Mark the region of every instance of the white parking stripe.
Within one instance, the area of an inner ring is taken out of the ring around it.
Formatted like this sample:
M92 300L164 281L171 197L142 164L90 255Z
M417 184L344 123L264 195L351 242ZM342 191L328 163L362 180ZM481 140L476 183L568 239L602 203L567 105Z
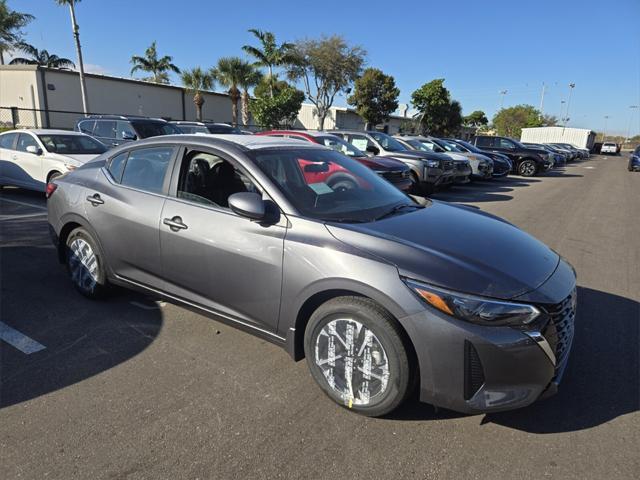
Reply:
M3 198L5 197L0 197L0 200L7 202L29 207L45 211L47 210L47 208L39 205L36 205L11 199Z
M16 348L26 354L31 354L47 348L45 346L25 335L2 322L0 322L0 340L3 340Z
M4 215L0 215L0 221L3 220L20 219L25 218L29 218L43 216L47 215L47 213L45 212L41 212L39 213L28 214Z

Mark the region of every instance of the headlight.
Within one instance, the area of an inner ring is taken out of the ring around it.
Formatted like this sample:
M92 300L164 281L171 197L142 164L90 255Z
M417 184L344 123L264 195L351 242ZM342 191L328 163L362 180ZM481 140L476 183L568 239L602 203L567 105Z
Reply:
M437 168L440 166L439 161L435 160L427 160L426 163L429 168Z
M491 299L449 291L404 278L405 283L426 303L444 313L459 319L478 324L490 326L520 326L527 325L534 321L541 313L537 308L531 305Z

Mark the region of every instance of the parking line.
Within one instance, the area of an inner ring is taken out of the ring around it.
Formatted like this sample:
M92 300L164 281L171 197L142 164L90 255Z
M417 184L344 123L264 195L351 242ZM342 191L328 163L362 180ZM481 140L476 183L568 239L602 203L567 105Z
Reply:
M25 335L2 322L0 322L0 340L3 340L27 355L40 351L46 348L45 346Z
M11 220L27 218L38 217L47 215L47 213L45 212L42 212L38 213L26 214L4 215L0 215L0 221L5 220Z
M9 199L0 196L0 200L7 202L29 207L34 208L45 211L47 210L47 208L41 206L15 200Z

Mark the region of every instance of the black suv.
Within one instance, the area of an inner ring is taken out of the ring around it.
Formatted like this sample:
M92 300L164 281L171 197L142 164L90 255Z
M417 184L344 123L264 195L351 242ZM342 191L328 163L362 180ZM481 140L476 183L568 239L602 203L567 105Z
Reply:
M210 122L186 121L171 121L170 123L178 128L182 133L187 134L245 134L240 129L227 124Z
M524 176L529 177L548 170L553 167L553 161L552 154L543 149L527 147L521 143L511 138L495 136L475 136L470 143L483 150L503 154L509 157L513 164L513 169L515 173Z
M109 148L131 141L162 135L180 134L183 133L173 125L163 119L138 116L108 115L90 115L77 121L75 130L92 136Z

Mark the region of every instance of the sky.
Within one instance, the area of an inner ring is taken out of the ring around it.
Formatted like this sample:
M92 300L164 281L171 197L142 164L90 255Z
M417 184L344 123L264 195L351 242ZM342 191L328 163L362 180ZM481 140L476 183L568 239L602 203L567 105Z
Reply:
M461 102L464 115L478 109L486 112L490 119L499 108L525 103L540 107L544 83L543 113L560 117L565 115L571 82L575 84L571 97L568 125L602 131L606 126L608 134L640 135L640 108L632 109L631 105L640 105L640 0L612 0L608 2L588 0L493 0L409 1L405 0L356 2L325 0L319 2L246 0L239 2L208 0L84 0L75 7L87 71L129 77L131 55L141 55L154 39L161 55L171 55L179 68L212 67L221 56L243 55L242 45L256 43L247 29L256 28L274 32L279 42L337 34L367 50L367 64L394 76L401 93L400 103L410 103L411 93L425 83L441 77L454 98ZM27 42L39 48L76 61L68 8L58 6L54 0L8 0L10 8L33 14L36 18L25 30ZM343 96L335 103L344 107L346 102ZM179 84L177 76L171 82Z

